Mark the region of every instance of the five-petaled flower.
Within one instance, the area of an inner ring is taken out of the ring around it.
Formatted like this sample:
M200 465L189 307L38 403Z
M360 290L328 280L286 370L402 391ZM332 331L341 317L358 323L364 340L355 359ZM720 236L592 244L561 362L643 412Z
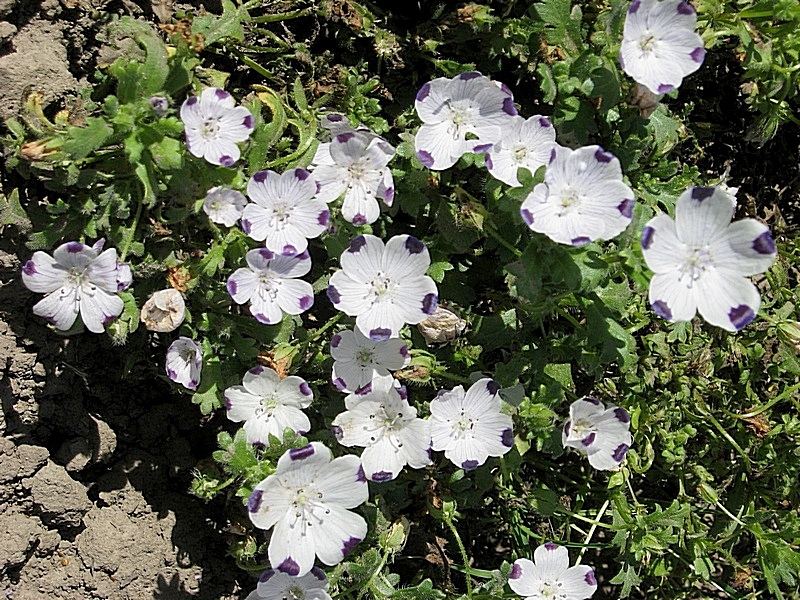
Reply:
M192 390L196 390L200 382L202 365L202 350L198 343L187 337L181 336L168 347L166 358L166 371L169 378L173 381L182 385L186 388Z
M564 447L571 447L587 455L590 465L599 470L614 470L622 463L632 442L630 431L630 417L627 411L620 407L611 406L607 408L598 400L592 397L584 396L570 405L570 416L562 431L562 443Z
M205 158L209 163L228 167L234 164L240 157L240 151L236 143L248 139L254 128L254 118L246 107L236 107L233 97L227 92L218 88L206 88L199 97L193 96L186 99L180 109L180 117L184 124L187 147L192 155Z
M296 577L283 572L270 569L264 572L259 578L257 588L248 595L244 600L332 600L328 592L329 584L325 573L317 567L313 567L310 571L302 576Z
M401 369L411 360L407 345L401 338L391 338L385 341L375 341L364 336L358 328L354 330L346 330L334 335L330 343L330 349L334 362L332 372L332 382L340 391L355 392L377 379L393 380L390 371Z
M502 413L502 400L499 395L500 385L491 379L483 378L476 382L465 392L463 386L457 386L451 391L443 391L430 403L432 450L444 450L446 457L458 467L468 470L472 470L483 464L489 456L499 457L509 451L513 445L512 420L510 416Z
M278 460L276 471L256 485L248 501L249 516L255 526L266 530L274 527L268 547L268 557L273 568L289 575L299 577L311 571L316 556L327 566L338 564L365 537L368 528L365 519L349 510L365 502L368 497L368 486L359 458L351 454L333 459L331 451L320 442L311 442L308 446L289 450Z
M277 253L289 255L301 253L307 249L308 239L317 237L327 228L330 214L326 202L313 198L319 189L317 182L307 170L296 168L280 174L270 170L259 171L248 181L247 194L251 201L245 208L242 217L242 227L245 233L255 240L264 241L267 248Z
M654 311L661 317L673 322L691 320L698 310L706 321L729 331L739 331L754 319L760 307L760 294L748 277L766 271L776 259L776 246L766 225L750 218L731 223L735 208L735 200L720 188L697 187L686 190L677 200L674 220L664 213L648 221L642 232L642 248L646 263L655 274L650 283L649 298Z
M281 379L275 370L261 366L255 366L244 375L242 384L227 388L224 393L228 418L235 422L245 421L244 429L249 443L268 446L270 442L269 437L273 436L282 442L286 428L301 434L310 431L310 421L302 410L308 407L313 399L312 391L305 380L297 376L289 376Z
M702 39L695 31L697 18L695 10L686 0L634 0L628 9L620 52L620 62L624 71L638 83L658 94L664 94L678 87L686 76L698 70L706 56Z
M608 240L623 232L631 221L635 202L633 191L623 183L621 167L618 159L595 144L574 150L559 146L553 147L543 183L538 184L521 205L521 216L531 230L545 234L556 242L580 246L599 239Z
M408 235L393 236L386 244L376 236L366 234L355 237L341 256L341 269L331 276L327 293L328 297L338 309L356 318L356 325L364 335L375 341L383 341L396 336L404 323L415 324L422 322L436 310L438 299L436 284L425 274L430 264L430 258L427 248L420 240Z
M584 565L569 566L569 555L566 547L549 542L536 548L533 561L523 558L515 560L509 579L509 587L526 600L584 600L591 597L597 589L597 582L592 568Z
M464 72L452 79L438 78L424 84L417 94L415 104L416 110L423 123L415 137L415 146L418 158L423 165L433 170L444 170L454 165L463 154L476 151L481 152L500 140L501 128L510 117L518 115L511 91L477 72Z
M376 221L380 213L380 209L377 200L382 200L387 206L391 206L394 196L394 185L391 171L387 166L396 150L382 138L368 131L344 131L334 136L331 142L320 144L311 169L320 186L320 190L315 197L328 203L344 195L341 214L347 221L357 225L369 224Z
M396 478L405 465L415 468L421 468L431 464L430 454L431 440L429 422L417 417L417 411L391 382L376 379L364 392L351 394L345 400L346 411L338 415L332 422L333 433L341 444L349 447L356 446L365 447L361 459L367 478L372 481L383 482Z
M248 251L245 258L249 268L239 268L228 278L226 287L232 298L238 305L249 302L251 314L260 322L271 325L281 322L284 313L294 315L302 314L313 305L313 289L310 283L296 278L306 275L312 266L308 251L293 256L277 255L264 247Z
M101 333L108 324L122 313L124 305L117 292L124 290L131 282L130 267L118 262L116 250L112 248L102 251L104 240L100 240L92 246L77 242L70 242L60 245L51 256L42 251L35 252L22 268L22 281L30 291L48 294L33 307L33 313L44 318L59 330L70 330L79 315L86 328L95 333Z
M518 179L518 169L522 167L527 168L533 174L540 166L548 164L556 137L555 129L547 118L537 115L526 119L518 115L509 118L502 128L500 140L487 151L485 158L487 168L493 177L511 186L517 187L521 185Z
M240 192L230 189L217 186L208 191L203 204L203 209L212 222L231 227L240 219L247 203L246 197Z

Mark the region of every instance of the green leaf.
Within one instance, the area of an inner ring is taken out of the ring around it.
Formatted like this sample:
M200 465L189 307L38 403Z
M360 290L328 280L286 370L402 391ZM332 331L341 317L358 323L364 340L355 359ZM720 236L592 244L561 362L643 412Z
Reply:
M631 593L632 589L638 586L642 581L633 565L624 565L618 574L611 579L610 583L618 585L622 585L619 595L620 598L627 598Z
M249 14L244 6L237 7L231 0L222 0L223 14L219 17L210 13L195 17L192 23L192 33L201 34L207 47L225 38L232 38L239 41L244 41L244 29L242 24L250 20Z
M104 144L113 133L113 129L103 118L87 117L85 127L79 127L73 126L68 129L66 138L63 145L63 150L71 155L75 159L80 159L84 158Z
M31 222L19 201L19 191L16 187L7 197L0 192L0 226L4 226L8 225L16 227L19 232L26 233L32 228Z

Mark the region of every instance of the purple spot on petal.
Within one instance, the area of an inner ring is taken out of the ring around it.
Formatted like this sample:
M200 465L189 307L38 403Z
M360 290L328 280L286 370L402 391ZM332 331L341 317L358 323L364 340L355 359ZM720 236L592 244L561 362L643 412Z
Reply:
M501 91L505 93L510 96L514 95L513 94L511 90L505 83L499 82Z
M488 151L493 147L493 144L489 143L485 144L480 144L473 147L473 152L478 154L487 152Z
M235 160L231 156L227 155L224 155L220 156L219 161L220 165L225 167L229 167L234 164Z
M308 260L310 257L308 250L304 250L303 252L295 256L296 259L301 261Z
M251 231L251 222L247 219L242 219L241 224L242 229L245 234L249 234Z
M466 81L481 77L482 77L482 74L478 72L474 71L470 72L465 72L458 75L458 79L460 79Z
M326 119L330 122L337 123L343 121L344 117L342 115L338 114L331 114L326 116Z
M395 191L393 187L388 187L384 192L384 199L386 203L390 203L393 201L394 197Z
M571 244L577 247L585 245L591 242L591 238L584 236L581 236L574 238L571 240Z
M737 330L741 330L754 319L756 315L752 308L743 304L731 309L729 313L729 317L731 322Z
M712 196L715 191L715 187L703 187L701 186L692 188L691 194L691 198L701 202L706 199Z
M297 255L297 248L290 244L287 244L283 247L282 251L282 255L285 256L293 257Z
M642 239L641 237L642 248L646 250L651 247L655 231L653 227L647 226L642 230Z
M567 421L564 426L564 433L567 437L568 436L571 428L571 421Z
M597 433L593 432L581 440L581 444L585 447L591 446L594 442L596 438L596 434Z
M672 315L671 310L666 302L662 300L657 300L652 303L652 307L655 313L659 316L667 320L672 320Z
M254 174L252 178L257 182L259 183L263 183L267 179L269 175L269 171L265 170L263 170Z
M616 462L620 463L624 458L629 448L629 446L623 443L618 446L613 453L612 456Z
M229 397L226 395L224 396L226 411L231 411L232 409L232 402Z
M609 152L604 151L602 148L598 148L594 154L595 158L598 162L605 163L610 163L615 156Z
M215 88L215 93L216 97L220 100L225 100L230 97L230 94L224 90L217 88L216 90Z
M311 175L309 171L308 171L304 169L298 168L294 170L294 175L297 179L301 181L305 181Z
M360 482L361 483L366 483L367 479L365 473L363 469L363 465L360 464L356 475L356 481Z
M67 245L67 251L70 253L79 253L83 250L84 246L82 243L76 242L69 242Z
M420 89L417 93L416 98L416 102L421 102L425 100L429 96L431 87L430 82L426 82Z
M356 389L354 393L357 395L366 395L371 393L373 389L372 384L372 382L369 382L364 385Z
M351 537L345 541L342 547L342 551L345 556L357 547L356 546L361 542L361 539L353 537Z
M438 305L438 298L437 294L433 293L429 293L423 298L422 305L422 310L426 315L431 315L435 312Z
M277 570L287 574L293 577L299 575L300 571L300 567L298 563L290 556L278 565Z
M433 156L428 152L424 150L417 151L417 156L419 160L424 166L428 168L432 168L435 162Z
M673 90L674 86L670 84L660 84L656 90L658 94L664 94L669 92Z
M263 259L268 261L274 259L275 256L273 252L266 248L259 248L258 253Z
M628 11L629 14L633 14L637 12L640 6L641 2L641 0L634 0L634 1L629 8Z
M116 315L105 315L102 323L104 327L106 326L113 321L116 317Z
M618 407L614 409L614 414L617 419L618 420L623 423L630 423L630 415L624 408Z
M353 224L358 226L366 224L367 220L365 216L359 213L358 213L353 216L352 222Z
M369 338L374 341L378 342L382 342L390 339L392 331L386 328L376 328L369 331Z
M386 471L379 471L372 474L371 480L375 482L384 482L389 481L393 479L393 473Z
M300 392L304 395L307 396L311 396L314 394L313 393L309 385L305 382L303 382L299 387Z
M35 267L35 263L31 260L28 260L25 264L22 270L23 273L29 276L32 276L38 273Z
M330 218L330 214L329 210L325 209L319 213L318 218L317 216L317 221L319 225L327 227Z
M259 489L255 489L251 494L248 500L248 511L252 513L258 512L260 506L263 493L263 490Z
M177 378L177 372L170 368L168 368L167 371L168 376L170 380L175 381Z
M310 574L319 580L319 581L324 582L326 581L326 576L324 572L319 568L315 566L311 568Z
M254 126L254 120L252 115L248 114L242 121L242 125L248 129L252 129Z
M752 248L759 253L768 255L776 253L776 246L772 237L769 231L765 231L755 239L752 245Z
M406 240L404 244L406 248L410 254L418 254L422 253L425 249L425 245L421 241L416 238L412 236L407 236Z
M540 117L539 122L540 126L544 128L548 128L553 126L550 120L544 117Z
M499 383L493 380L489 380L486 384L487 391L491 395L496 395L500 391L501 387Z
M474 460L467 460L462 462L461 467L464 471L470 471L474 470L479 466L478 461Z
M703 47L697 47L690 53L690 57L699 64L703 63L706 52Z
M550 164L551 162L551 165L556 158L557 154L557 153L555 145L551 150L549 161Z
M400 355L404 357L405 358L409 358L410 354L407 345L404 344L399 350Z
M338 377L334 379L333 379L331 383L340 391L345 391L346 387L347 387L346 384L342 378Z
M363 235L359 235L351 240L347 251L351 253L356 253L360 251L366 244L366 239Z
M502 432L501 439L501 443L505 446L510 448L513 444L514 440L513 430L511 428L507 428Z
M633 199L624 199L618 206L617 208L622 215L626 218L631 219L633 215L633 210L635 202Z
M408 393L407 388L405 385L401 385L395 389L400 397L402 399L406 401L408 400Z
M585 583L590 586L597 586L597 582L593 571L591 570L585 574L584 579Z
M344 144L345 143L354 138L355 138L355 133L351 132L346 132L338 135L336 137L337 142Z
M545 549L549 551L554 551L558 549L559 547L558 545L552 542L548 542L544 544Z
M313 455L315 452L314 448L312 444L309 444L303 447L289 450L289 456L291 460L303 460Z
M526 208L522 208L520 212L523 219L525 223L529 226L531 226L534 222L534 218L531 212Z
M582 398L582 400L590 403L596 406L600 406L601 404L600 400L596 398L590 396L586 396Z
M194 96L192 96L185 101L185 105L188 106L192 106L198 102L198 97Z
M337 425L333 425L331 429L334 436L337 441L341 442L342 439L344 434L342 429L341 427Z
M522 574L522 569L521 567L518 563L514 562L512 570L509 576L509 579L518 579Z
M271 569L267 569L259 578L259 582L264 583L268 581L275 573L275 570Z
M485 162L487 169L491 170L494 169L493 160L492 162L491 156L488 152L485 156Z
M337 348L342 340L342 336L339 334L335 334L332 338L330 344L331 348Z
M515 106L512 98L506 97L503 102L503 111L507 114L511 116L517 116L518 112Z
M341 300L340 294L336 288L331 284L327 289L326 293L328 297L333 304L338 304Z
M677 13L685 15L691 15L695 14L695 10L692 5L684 1L679 4L677 8Z

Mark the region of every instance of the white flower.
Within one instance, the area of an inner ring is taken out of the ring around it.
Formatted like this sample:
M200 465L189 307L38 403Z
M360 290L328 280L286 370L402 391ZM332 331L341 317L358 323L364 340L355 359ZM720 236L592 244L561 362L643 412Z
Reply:
M438 302L437 289L433 280L425 274L430 264L430 257L426 246L419 240L408 235L393 236L385 245L382 240L372 235L364 234L351 240L349 247L341 256L341 269L331 276L327 293L328 297L338 309L351 316L356 316L356 325L364 335L375 341L383 341L396 336L404 323L416 324L422 322L435 311Z
M680 85L684 77L698 70L706 56L702 39L695 31L697 16L694 8L686 0L634 0L628 9L620 52L620 62L624 71L638 83L658 94L667 93Z
M235 101L229 93L219 88L206 88L199 97L193 96L185 100L180 109L180 117L184 124L187 147L192 155L205 158L211 164L229 167L241 157L237 143L246 140L254 130L254 118L246 107L235 107Z
M329 586L325 573L317 567L313 567L310 571L304 575L299 577L292 576L282 572L271 569L264 572L259 578L257 589L250 593L244 600L332 600L327 591Z
M555 129L547 118L538 115L525 119L518 115L509 118L502 128L500 140L487 151L485 158L487 168L493 177L511 186L521 186L517 177L518 168L522 167L527 168L531 173L535 173L538 168L548 163L555 143L556 136Z
M374 341L366 337L357 328L353 331L346 330L334 335L330 343L331 355L334 359L332 374L332 382L340 391L355 392L377 379L385 379L389 381L393 379L390 372L402 368L408 364L410 357L406 343L399 338L391 338L385 341Z
M212 222L231 227L240 219L247 203L247 200L243 194L238 191L217 186L208 191L203 204L203 209Z
M312 391L304 379L296 376L291 376L281 379L273 369L258 366L249 370L244 376L242 385L238 385L227 388L224 394L228 418L235 422L245 421L244 429L249 443L268 446L270 434L282 442L285 428L290 428L300 434L310 431L310 420L301 410L310 406L313 399Z
M533 231L545 234L556 242L580 246L599 239L604 240L610 239L624 231L631 221L635 201L633 191L623 183L621 167L618 159L598 146L594 145L573 150L559 146L553 148L543 183L538 184L522 204L521 213L523 219Z
M311 261L307 251L293 256L277 255L264 247L248 251L245 258L249 268L239 268L228 278L226 288L237 305L249 302L251 313L259 322L272 325L278 323L283 319L283 314L298 315L309 309L313 304L313 288L308 282L296 279L308 273L311 267Z
M591 597L597 589L597 582L592 568L584 565L569 566L569 557L567 549L551 542L538 547L534 552L534 561L524 558L515 561L509 578L509 585L513 591L527 600L583 600Z
M116 293L123 290L132 282L130 268L126 265L118 263L116 250L112 248L101 252L104 239L91 246L76 242L68 242L56 248L52 257L42 251L35 252L22 268L22 281L30 291L48 294L33 307L33 313L44 318L59 330L70 330L79 314L86 328L95 333L101 333L108 324L122 313L124 305Z
M394 155L395 149L383 139L367 131L348 131L337 134L329 143L320 144L317 153L320 161L311 167L320 186L320 190L315 197L328 203L343 195L342 216L349 222L359 225L371 223L377 220L380 210L377 200L382 200L387 206L391 206L394 196L393 178L388 163Z
M476 72L465 72L451 79L438 78L424 84L417 94L415 104L416 110L423 123L415 137L417 156L423 165L433 170L442 170L453 166L464 153L476 151L485 151L488 145L498 142L501 136L500 129L509 118L518 114L509 89Z
M502 401L499 395L500 385L491 379L484 377L473 384L465 394L463 386L457 386L451 391L443 391L430 403L432 450L443 450L447 458L457 466L465 470L472 470L483 464L489 456L501 456L510 450L513 444L512 418L508 415L501 413Z
M307 170L297 168L280 174L270 170L259 171L250 180L247 187L247 194L252 202L247 204L242 215L242 227L245 233L255 240L265 242L265 246L274 252L288 255L301 253L306 250L309 238L316 238L328 227L329 211L325 202L313 198L319 189L317 182Z
M166 357L166 372L171 380L182 385L186 388L192 390L197 389L200 381L202 365L202 352L199 344L190 338L181 336L169 346Z
M670 321L690 321L698 310L707 322L730 331L739 331L755 318L761 303L759 291L747 277L767 271L776 258L776 247L767 226L753 219L744 219L731 224L735 206L735 200L721 189L712 187L695 187L687 190L677 199L674 222L667 214L658 215L649 221L642 231L642 249L647 266L655 273L649 287L649 301L657 314Z
M383 482L395 479L406 464L414 468L421 468L431 464L429 452L431 444L429 421L418 418L416 408L412 407L401 393L389 382L379 380L372 383L363 394L350 394L345 400L346 411L338 415L332 422L333 433L341 444L348 447L356 446L365 447L361 459L367 478L372 481Z
M615 470L623 461L632 443L630 431L630 416L624 408L611 406L607 408L598 400L592 397L585 396L571 404L569 420L565 423L562 434L562 446L571 447L587 455L590 465L599 470Z
M180 292L173 288L155 291L141 308L140 318L148 330L164 333L173 331L179 327L185 318L185 302Z
M347 510L364 503L368 497L368 486L360 461L357 456L347 455L332 460L332 452L320 442L313 442L306 446L286 451L278 461L276 471L256 486L248 501L249 516L255 526L266 530L274 527L269 543L268 556L273 568L289 575L299 577L311 571L316 556L327 566L338 564L365 537L368 528L364 518Z

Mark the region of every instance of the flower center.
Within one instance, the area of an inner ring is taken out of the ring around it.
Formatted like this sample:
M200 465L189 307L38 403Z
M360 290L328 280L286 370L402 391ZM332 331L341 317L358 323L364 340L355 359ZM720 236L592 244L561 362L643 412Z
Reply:
M206 140L213 140L218 138L220 128L219 123L219 119L214 117L209 117L204 120L200 132L201 137Z
M270 222L270 227L281 229L285 227L290 220L295 207L291 204L287 202L280 202L275 205L272 210L273 210Z
M264 294L265 292L273 301L276 297L278 292L279 283L271 273L261 273L258 278L260 286L260 293Z
M594 424L588 421L580 419L578 419L572 422L568 439L573 440L582 440L591 434L596 432L596 428Z
M681 263L679 281L683 281L685 276L687 277L686 284L688 288L692 287L695 281L698 281L705 272L714 266L713 259L708 245L688 247L681 257Z
M545 580L540 583L540 588L539 593L540 597L556 600L565 600L569 597L562 589L563 583L558 581L554 582L549 580Z
M644 34L640 39L640 46L641 50L647 53L653 52L655 48L656 44L655 36L652 34Z
M266 414L267 419L272 418L275 409L279 403L276 394L271 394L271 395L261 397L260 403L255 412L256 418Z
M465 128L466 129L470 120L470 111L468 107L455 105L448 101L448 104L450 111L449 115L450 127L448 127L448 133L452 136L453 140L458 140L464 138L466 134Z
M457 440L461 440L473 434L473 431L477 423L477 420L466 414L465 410L462 408L460 412L459 418L452 423L452 437Z
M374 444L386 437L392 446L398 451L403 447L403 443L399 439L395 430L399 430L403 428L404 414L399 410L394 416L387 411L386 404L379 404L379 410L370 414L368 424L364 426L364 430L371 431L370 439L370 443Z
M557 216L562 217L574 211L579 207L581 199L578 191L570 187L569 187L562 191L560 198L560 209Z
M365 366L371 365L374 360L374 351L370 349L361 349L356 356L358 362Z
M517 163L523 162L527 156L528 150L525 146L519 146L514 152L514 158Z
M370 283L369 295L371 295L373 304L380 302L391 296L390 292L393 287L393 280L384 272L380 270Z
M60 297L62 300L72 292L72 290L76 290L76 301L80 303L83 291L91 296L96 291L96 286L86 279L86 269L79 269L73 266L69 271L65 278L63 286L60 291Z
M282 596L282 600L305 600L305 591L300 587L295 585L285 589Z
M291 499L290 507L294 514L295 519L289 527L293 527L299 522L305 536L305 528L321 524L324 520L324 516L330 514L330 510L324 505L324 494L312 486L296 488Z
M195 349L187 347L179 351L179 355L180 359L186 363L194 362L196 354Z

